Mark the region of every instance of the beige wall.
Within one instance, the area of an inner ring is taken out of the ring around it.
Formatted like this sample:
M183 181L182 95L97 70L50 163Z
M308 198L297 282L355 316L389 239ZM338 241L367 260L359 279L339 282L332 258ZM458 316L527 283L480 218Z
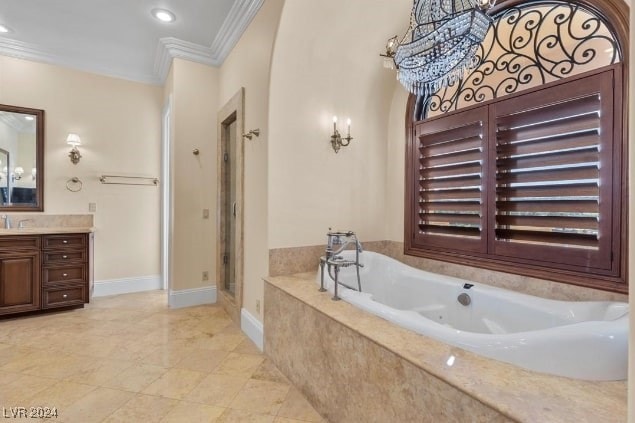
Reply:
M284 0L267 0L264 4L248 28L221 67L219 77L220 96L218 106L219 110L241 87L245 87L245 130L259 128L261 132L259 137L244 141L244 259L243 306L254 316L262 321L262 308L257 309L256 302L262 303L263 293L263 283L262 278L268 274L267 213L267 151L269 143L268 117L269 111L269 85L271 60L273 45Z
M405 145L405 121L406 107L409 94L396 80L395 83L388 123L388 134L386 148L387 170L387 186L391 188L386 191L386 218L385 227L387 240L403 242L404 226L404 205Z
M173 218L172 249L173 253L171 291L214 286L213 276L216 272L216 256L215 252L216 238L215 212L216 208L216 119L218 97L218 69L179 59L174 59L167 91L172 93L172 120L173 200ZM208 281L202 281L202 271L208 271L210 276ZM203 219L204 208L210 209L210 219ZM192 153L195 148L200 150L198 157Z
M281 19L272 62L269 127L269 248L276 248L323 244L328 227L355 230L362 241L385 239L386 157L387 120L394 88L394 72L383 68L379 55L388 38L405 30L412 2L408 0L349 0L345 2L337 0L296 0L286 2ZM352 120L352 135L355 139L336 155L331 148L332 115L337 115L343 123L349 116Z
M100 174L120 174L159 177L161 88L87 73L49 65L0 56L0 103L41 109L45 109L45 190L44 201L45 213L54 214L61 213L82 214L88 212L88 202L97 203L95 218L95 280L104 280L159 275L159 189L154 187L103 185L97 180ZM81 136L83 144L80 148L83 157L78 165L73 165L67 156L70 148L65 142L68 132L76 132ZM65 186L67 179L78 176L83 182L83 190L77 193L68 192Z

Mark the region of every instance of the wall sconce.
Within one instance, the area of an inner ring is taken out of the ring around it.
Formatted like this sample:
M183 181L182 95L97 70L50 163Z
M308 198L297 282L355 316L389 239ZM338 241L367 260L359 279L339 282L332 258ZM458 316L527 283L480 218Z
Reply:
M351 119L347 119L347 136L342 138L337 128L337 120L338 120L337 116L333 116L333 133L331 136L331 144L334 151L337 154L342 146L348 146L353 138L350 135Z
M81 140L78 134L70 133L69 132L66 142L73 147L69 154L70 159L73 164L77 164L80 160L82 156L77 148L78 145L81 145Z
M24 170L21 166L19 166L14 169L14 180L21 180Z

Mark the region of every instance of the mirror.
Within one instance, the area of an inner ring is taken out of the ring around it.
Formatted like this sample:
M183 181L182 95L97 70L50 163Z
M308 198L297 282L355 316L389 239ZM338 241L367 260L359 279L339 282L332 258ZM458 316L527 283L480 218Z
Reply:
M43 211L43 176L44 138L44 111L39 109L33 109L14 106L0 105L0 211Z

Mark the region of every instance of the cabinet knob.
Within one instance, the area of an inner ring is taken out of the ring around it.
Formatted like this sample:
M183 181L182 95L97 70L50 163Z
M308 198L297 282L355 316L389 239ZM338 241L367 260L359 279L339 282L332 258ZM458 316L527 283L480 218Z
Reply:
M68 294L63 294L62 296L63 298L67 298L68 296Z
M67 277L69 275L67 273L63 273L62 275L63 277Z
M64 244L67 244L68 242L68 240L62 240L63 245Z
M63 259L67 259L69 257L67 255L63 255L62 257Z

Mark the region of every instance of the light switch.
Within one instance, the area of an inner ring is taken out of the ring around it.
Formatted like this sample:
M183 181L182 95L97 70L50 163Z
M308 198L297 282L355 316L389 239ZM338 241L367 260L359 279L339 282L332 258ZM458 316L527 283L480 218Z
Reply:
M96 212L96 203L89 203L89 212Z
M210 215L209 209L203 209L203 219L209 219L209 215Z

